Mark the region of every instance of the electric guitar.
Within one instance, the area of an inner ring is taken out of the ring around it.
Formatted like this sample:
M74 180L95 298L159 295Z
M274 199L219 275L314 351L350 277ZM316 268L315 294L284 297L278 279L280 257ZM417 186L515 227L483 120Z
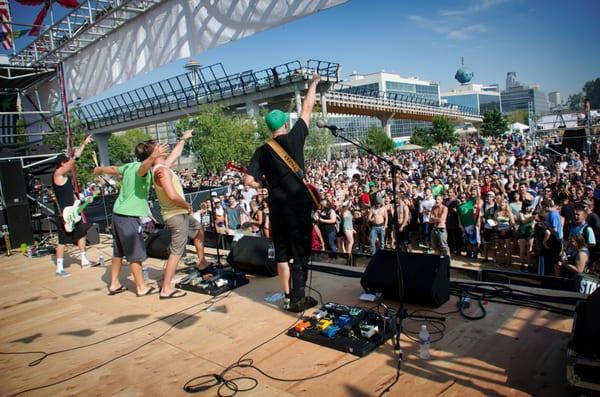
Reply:
M303 182L307 189L312 202L312 206L313 210L317 210L320 208L320 204L321 198L318 189L314 185L307 182L303 180ZM247 168L237 165L231 161L227 161L226 168L234 170L241 173L248 174Z
M76 200L73 205L64 208L62 212L62 217L64 225L65 231L70 234L73 231L75 224L81 220L81 214L89 204L93 202L94 198L98 196L100 193L97 189L91 197L86 198L83 202L79 200Z

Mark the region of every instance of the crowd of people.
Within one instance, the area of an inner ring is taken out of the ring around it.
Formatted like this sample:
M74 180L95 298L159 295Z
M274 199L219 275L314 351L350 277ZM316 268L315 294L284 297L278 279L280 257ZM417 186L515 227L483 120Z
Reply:
M542 274L572 277L578 275L599 273L600 267L594 264L597 257L596 238L600 238L600 166L597 161L598 145L592 144L590 156L569 150L560 155L545 148L548 139L536 142L518 133L495 139L466 138L456 145L443 144L428 150L395 153L391 158L402 172L397 172L398 216L398 242L393 232L394 208L392 204L392 181L389 166L373 158L343 153L333 161L307 161L306 170L308 181L315 185L321 193L321 208L313 213L312 249L346 253L358 252L374 254L378 249L395 247L397 243L405 251L420 250L431 253L463 257L504 266L520 266L523 270ZM213 196L216 232L230 234L245 233L270 237L267 189L254 189L242 184L242 174L229 170L203 177L198 176L195 170L180 173L185 186L220 185L227 187L227 193ZM213 229L211 201L207 199L193 214L206 229Z

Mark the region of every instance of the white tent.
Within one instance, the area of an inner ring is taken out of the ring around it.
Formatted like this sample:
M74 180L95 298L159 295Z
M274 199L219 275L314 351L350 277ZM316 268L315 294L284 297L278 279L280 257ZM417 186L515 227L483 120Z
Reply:
M529 129L529 126L518 122L516 122L509 126L511 131L513 131L517 130L521 132L525 132L524 131Z

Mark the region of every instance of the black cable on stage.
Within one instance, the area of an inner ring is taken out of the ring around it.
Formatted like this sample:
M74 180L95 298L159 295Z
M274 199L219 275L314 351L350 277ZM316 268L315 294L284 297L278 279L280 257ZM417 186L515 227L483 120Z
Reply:
M230 378L225 377L229 372L237 368L251 368L269 379L281 382L296 382L312 380L323 377L355 362L363 357L360 357L342 364L336 367L318 374L300 378L282 378L271 375L255 365L253 359L245 357L284 334L299 321L304 317L304 310L294 321L291 325L244 353L232 364L227 367L218 374L214 373L201 375L187 381L183 386L183 390L188 393L194 393L205 392L217 386L217 397L231 397L240 392L252 390L258 386L258 379L248 376L241 376ZM309 280L308 289L316 292L322 302L322 296L320 292L312 287L312 270ZM244 381L249 382L246 386L238 384ZM225 394L225 389L230 392Z
M162 333L148 341L124 353L93 367L63 379L58 381L20 391L9 396L14 397L26 393L58 385L92 372L109 364L133 353L161 338L175 327L197 314L208 309L217 303L228 297L232 291L223 296L213 297L202 302L190 306L181 310L162 317L158 319L119 334L89 344L76 347L48 353L44 352L0 352L0 354L9 355L32 354L43 354L44 356L32 362L27 366L31 367L36 366L49 356L62 353L81 349L100 344L127 334L156 323L195 307L208 303L208 306L192 313L177 321L170 326Z

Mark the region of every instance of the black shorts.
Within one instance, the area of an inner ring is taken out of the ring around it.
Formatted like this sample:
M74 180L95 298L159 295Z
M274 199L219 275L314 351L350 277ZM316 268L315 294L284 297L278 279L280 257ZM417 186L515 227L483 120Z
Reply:
M270 219L272 231L272 238L275 250L275 258L277 262L286 262L290 259L297 256L304 264L310 256L311 252L312 221L310 207L302 208L287 206L273 206L270 213Z
M87 235L87 232L91 226L91 224L85 224L81 221L74 225L73 232L67 233L64 227L64 224L61 218L56 218L58 241L59 245L70 244L77 244L78 240Z
M119 258L125 257L130 262L135 262L140 263L147 259L145 244L143 236L142 225L140 218L138 217L125 216L117 214L113 214L112 221L113 247L113 256Z

